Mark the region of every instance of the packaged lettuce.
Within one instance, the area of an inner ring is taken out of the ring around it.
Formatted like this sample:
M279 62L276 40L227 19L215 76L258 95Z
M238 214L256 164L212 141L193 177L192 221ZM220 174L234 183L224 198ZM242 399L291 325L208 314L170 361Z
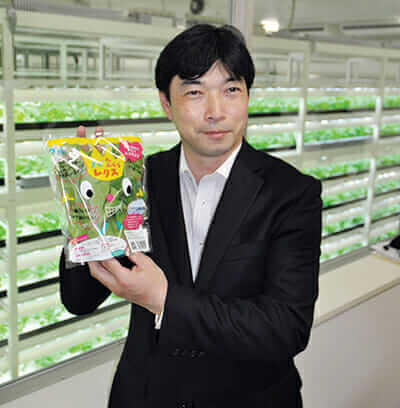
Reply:
M53 171L51 175L52 183L65 214L65 219L63 231L67 239L67 261L79 263L96 260L103 260L122 255L128 246L132 252L150 250L148 219L148 211L144 186L144 159L141 141L138 137L102 137L94 138L71 137L47 140L46 146L51 158Z

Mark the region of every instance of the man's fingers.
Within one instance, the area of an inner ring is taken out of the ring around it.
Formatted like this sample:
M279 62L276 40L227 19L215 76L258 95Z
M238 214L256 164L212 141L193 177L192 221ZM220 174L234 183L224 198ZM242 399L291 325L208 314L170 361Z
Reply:
M104 135L104 130L102 126L97 126L95 129L94 133L94 137L103 137ZM86 129L84 126L80 125L77 129L77 136L80 137L86 137Z
M103 137L104 135L104 130L101 126L97 126L95 130L94 135L96 137Z
M99 262L95 261L96 262L88 262L89 267L91 275L109 289L114 292L117 287L117 282L115 276L108 270Z
M86 128L83 126L79 126L77 129L77 137L84 137L82 138L86 137Z
M141 252L136 252L132 253L132 252L128 250L126 253L127 257L135 264L139 267L143 266L143 264L145 261L147 257L146 255Z
M102 138L104 135L104 130L101 126L97 126L94 133L94 138ZM104 150L105 151L104 145L99 144L95 144L95 147L100 154L104 154Z
M121 265L115 258L113 258L103 261L101 261L102 266L107 270L113 275L116 277L124 276L123 275L130 272L130 270Z

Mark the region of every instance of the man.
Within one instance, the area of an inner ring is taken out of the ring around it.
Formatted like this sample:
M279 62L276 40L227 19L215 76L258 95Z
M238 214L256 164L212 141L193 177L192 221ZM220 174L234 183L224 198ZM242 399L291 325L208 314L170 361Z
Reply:
M301 382L292 358L306 347L312 325L314 304L317 298L321 227L321 184L278 159L253 149L244 140L248 117L249 91L254 78L254 66L241 36L233 27L216 28L209 25L197 25L179 34L161 53L156 68L156 80L162 106L168 118L174 122L182 142L169 151L150 156L147 162L147 186L149 199L152 246L151 257L141 253L122 258L66 269L63 255L60 262L61 293L64 304L73 313L80 314L92 312L112 291L132 302L132 318L126 343L113 383L109 404L111 408L172 407L243 407L296 408L302 406L300 392Z

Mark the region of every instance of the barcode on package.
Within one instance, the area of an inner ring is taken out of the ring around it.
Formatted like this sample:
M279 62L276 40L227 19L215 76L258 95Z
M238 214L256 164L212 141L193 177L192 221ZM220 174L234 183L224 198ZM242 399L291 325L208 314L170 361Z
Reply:
M125 235L127 239L130 249L133 252L147 252L150 250L149 237L148 230L143 228L144 229L132 230L125 230Z

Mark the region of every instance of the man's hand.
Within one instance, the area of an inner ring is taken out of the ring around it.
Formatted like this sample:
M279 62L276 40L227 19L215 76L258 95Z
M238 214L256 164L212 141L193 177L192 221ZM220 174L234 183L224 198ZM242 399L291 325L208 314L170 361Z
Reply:
M168 285L164 272L154 263L152 259L142 253L135 253L127 257L135 264L131 269L124 267L114 258L106 261L88 262L91 275L117 295L133 303L140 305L155 314L161 314L164 307Z

